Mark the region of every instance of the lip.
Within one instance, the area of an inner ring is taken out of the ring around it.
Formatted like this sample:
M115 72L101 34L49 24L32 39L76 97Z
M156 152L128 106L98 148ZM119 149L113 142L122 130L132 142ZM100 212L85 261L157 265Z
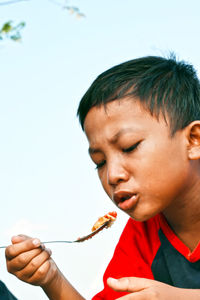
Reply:
M129 192L131 191L120 190L122 191L115 192L114 195L113 199L117 206L121 209L126 211L131 209L135 206L139 199L139 195L137 193Z

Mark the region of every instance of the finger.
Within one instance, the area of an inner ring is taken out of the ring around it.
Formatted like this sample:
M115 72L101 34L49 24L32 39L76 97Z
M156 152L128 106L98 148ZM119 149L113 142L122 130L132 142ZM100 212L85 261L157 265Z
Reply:
M12 244L18 243L26 240L32 238L30 237L22 234L20 234L16 236L13 236L11 239Z
M15 257L11 260L8 260L7 262L7 266L8 272L13 273L20 270L24 269L31 261L32 259L38 255L43 251L41 248L37 248L29 251L24 252Z
M149 279L133 277L125 277L119 279L109 278L107 279L107 283L112 289L116 291L133 292L140 291L149 287L155 284L155 281Z
M41 286L47 283L52 275L53 274L55 273L55 264L51 258L50 258L44 262L33 275L29 280L30 282L31 283L35 285L39 285ZM51 269L51 273L50 271Z
M21 242L32 238L30 237L22 234L18 234L20 235L14 236L11 238L12 244L20 243ZM40 244L40 248L44 250L45 249L45 245L44 244Z
M7 260L10 260L22 253L37 248L41 245L41 243L39 239L28 239L19 243L14 244L7 247L5 253Z
M151 298L151 296L148 289L147 289L137 292L132 293L119 298L116 300L142 300L157 299L155 298Z
M43 250L40 254L35 257L27 264L25 268L17 272L16 273L15 275L19 278L25 281L30 280L33 275L39 271L40 267L49 259L51 255L51 250L49 249Z

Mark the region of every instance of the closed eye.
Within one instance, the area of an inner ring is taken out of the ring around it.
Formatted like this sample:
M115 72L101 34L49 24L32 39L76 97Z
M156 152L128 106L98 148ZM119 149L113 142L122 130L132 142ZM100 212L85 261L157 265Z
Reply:
M141 141L140 141L136 143L135 144L128 148L123 149L121 150L125 153L131 152L137 148Z
M103 167L103 165L104 165L106 161L104 160L98 164L97 163L95 169L101 169L99 168Z

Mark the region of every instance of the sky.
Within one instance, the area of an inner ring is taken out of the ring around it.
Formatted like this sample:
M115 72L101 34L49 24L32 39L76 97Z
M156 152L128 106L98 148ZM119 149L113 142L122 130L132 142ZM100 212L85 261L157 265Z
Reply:
M101 186L95 168L88 155L88 144L76 117L76 113L79 101L92 82L100 73L113 66L127 60L147 55L168 56L170 52L174 52L178 58L193 64L199 75L200 67L200 47L199 43L200 27L200 1L170 0L166 1L152 0L100 0L72 0L67 3L78 7L85 17L79 19L52 1L31 0L0 7L0 24L9 20L17 22L26 21L26 26L22 32L22 41L18 43L6 41L0 43L0 200L1 207L0 232L0 245L8 245L12 235L22 233L39 238L43 241L59 239L73 240L90 232L92 226L98 217L110 211L116 210L119 215L115 224L92 239L80 244L51 244L52 256L63 273L85 298L89 299L102 288L102 275L109 261L128 217L111 203ZM0 250L0 278L20 300L43 300L47 299L41 289L22 282L6 271L4 250Z

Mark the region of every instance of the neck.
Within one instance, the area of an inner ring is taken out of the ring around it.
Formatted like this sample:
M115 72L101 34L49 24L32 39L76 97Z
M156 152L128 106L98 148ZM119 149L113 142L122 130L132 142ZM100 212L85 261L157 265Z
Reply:
M190 190L186 193L181 198L174 201L173 205L167 208L163 213L167 220L170 226L176 234L184 243L191 251L195 248L200 240L200 180L196 180L198 181L194 182Z

